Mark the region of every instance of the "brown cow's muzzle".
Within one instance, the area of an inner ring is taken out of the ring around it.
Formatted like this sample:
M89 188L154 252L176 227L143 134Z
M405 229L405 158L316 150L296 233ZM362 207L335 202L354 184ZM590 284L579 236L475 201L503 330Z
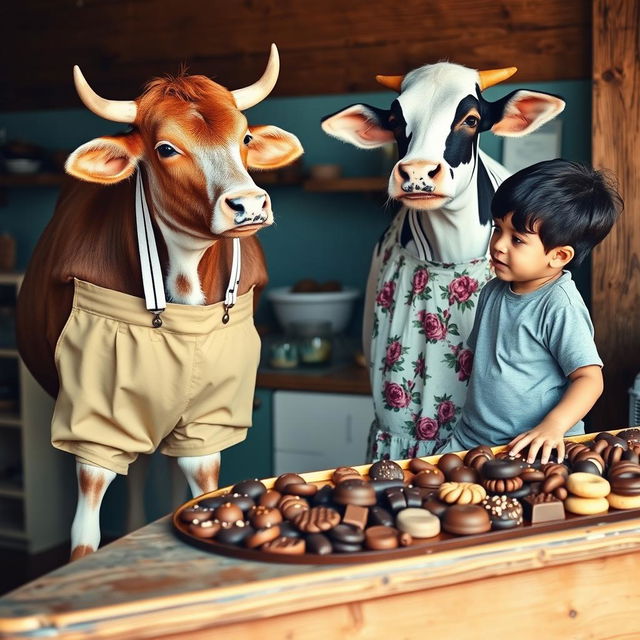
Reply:
M420 209L429 209L441 205L443 200L450 196L446 178L447 178L442 162L415 160L407 162L399 161L393 170L390 182L390 196L403 202L410 207Z
M273 217L269 195L264 190L256 189L254 190L224 193L220 196L219 205L222 225L225 231L233 234L240 232L248 234L257 231L260 227L272 224Z

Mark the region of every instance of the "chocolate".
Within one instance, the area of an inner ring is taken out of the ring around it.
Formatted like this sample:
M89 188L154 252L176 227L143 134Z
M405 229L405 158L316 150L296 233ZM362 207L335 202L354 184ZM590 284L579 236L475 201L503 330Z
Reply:
M519 500L531 494L532 486L531 484L524 484L518 489L510 492L506 492L502 494L509 498L515 498Z
M363 544L351 543L347 543L336 541L332 541L333 551L337 553L356 553L361 552L363 548Z
M297 483L303 483L307 482L299 475L294 473L284 473L279 476L276 480L273 488L279 492L284 493L284 489L288 484Z
M404 476L402 468L394 461L383 459L372 464L369 470L369 477L373 480L403 480Z
M618 433L618 437L624 440L629 444L640 444L640 429L636 428L631 428L629 429L625 429Z
M304 554L306 546L304 538L294 538L281 536L271 541L267 542L262 546L262 550L267 552L288 555L299 555Z
M447 453L442 455L437 462L437 466L443 473L448 480L449 475L453 470L463 466L463 462L461 458L454 453Z
M248 512L251 508L255 506L255 502L252 498L247 495L238 493L234 493L227 496L227 501L238 506L244 513Z
M494 459L494 455L490 447L484 445L480 445L468 451L464 458L464 464L480 472L485 463L489 460Z
M246 495L253 499L254 501L258 501L260 497L267 491L266 486L258 479L247 479L235 484L232 488L231 493L236 493Z
M391 480L376 480L369 482L377 495L383 494L386 489L395 488L400 488L404 487L404 480L395 479Z
M437 495L435 494L423 501L422 508L429 511L441 519L449 506L445 503L438 499Z
M365 539L365 535L363 530L344 523L342 524L338 524L329 531L328 530L328 535L335 549L337 543L362 545Z
M428 469L418 472L414 477L412 484L415 486L426 488L435 489L439 488L440 485L444 483L445 479L443 472L437 468L432 469Z
M333 493L334 489L329 485L323 485L318 491L311 499L310 502L313 506L331 506L333 503Z
M293 520L294 525L300 530L306 533L317 533L329 530L335 527L340 521L340 514L336 511L328 507L318 506L302 512L296 515Z
M218 496L199 500L196 506L201 509L206 510L215 510L219 506L223 504L227 501L227 496L225 495L223 496Z
M489 514L492 529L499 530L514 528L523 524L523 507L517 499L513 498L507 498L506 496L494 495L484 499L481 504Z
M515 492L523 486L524 482L520 476L513 477L502 479L487 479L482 482L482 486L486 489L488 493L497 494L501 494Z
M283 490L284 493L299 496L306 497L310 497L316 494L318 490L318 486L312 483L305 483L290 483L285 486Z
M243 525L234 525L230 527L220 529L215 536L216 541L222 544L237 545L241 545L246 538L254 533L255 531L251 526L242 524Z
M234 524L239 521L244 521L244 515L242 509L238 506L229 502L225 502L225 503L216 508L213 513L214 519L218 520L223 526Z
M254 528L259 529L267 528L271 526L279 524L283 519L282 513L276 507L254 506L249 513L249 519L250 523Z
M344 505L351 504L362 506L373 506L376 502L376 495L374 490L370 483L363 480L352 479L346 480L340 483L335 487L333 495L333 500L338 504Z
M423 499L420 488L414 487L404 487L400 490L402 491L406 501L406 506L410 508L421 507Z
M394 519L390 513L382 507L378 506L372 506L369 510L368 524L372 526L380 525L389 527L394 525Z
M522 469L520 461L506 457L508 458L497 458L494 460L488 460L482 467L482 476L487 479L507 479L514 478L520 475Z
M280 535L285 537L298 538L302 537L302 533L289 521L283 521L278 525L280 528Z
M525 483L543 482L545 478L544 472L540 469L537 469L532 466L529 466L522 470L519 476Z
M418 458L414 458L409 461L409 470L415 474L426 469L433 469L437 466L422 459Z
M526 497L522 502L525 518L533 524L543 522L565 519L565 515L564 506L562 501L549 494L536 494L538 495Z
M260 496L258 500L258 504L262 506L273 507L277 506L282 496L280 492L270 489Z
M440 522L439 518L428 511L420 508L408 508L398 513L396 519L396 527L402 532L408 533L414 538L422 539L434 537L440 533Z
M640 456L638 452L631 448L627 449L629 450L623 452L621 459L623 461L631 461L635 463L640 463Z
M221 528L221 524L212 520L206 520L202 521L194 521L189 524L188 527L189 532L200 538L213 538Z
M346 506L344 514L342 518L343 523L357 528L363 530L367 524L369 508L351 504Z
M407 507L407 503L406 498L402 489L398 488L393 488L385 490L385 495L389 506L392 512L396 512Z
M196 506L183 509L179 515L180 520L185 523L201 522L213 519L213 511L206 509L202 509Z
M564 487L566 482L566 478L560 474L553 474L548 476L544 482L542 488L542 493L553 493L555 489L560 487Z
M332 475L332 482L336 485L345 480L350 479L362 479L361 474L357 470L352 467L346 467L342 466L335 469Z
M308 552L318 555L327 555L331 553L333 548L330 540L326 535L319 533L312 533L306 537L306 546Z
M572 470L575 472L579 472L590 473L596 475L601 475L601 469L596 466L592 461L588 460L579 461L572 465Z
M458 535L469 535L487 532L491 529L491 521L488 513L486 509L480 505L471 505L467 504L461 505L457 504L449 507L445 513L442 522L442 526L445 531Z
M451 470L449 473L445 473L446 479L453 482L461 482L478 483L480 478L479 474L476 470L466 466L460 466Z
M392 527L386 526L374 526L368 528L365 532L365 548L372 550L384 550L397 548L399 544L398 535L398 530Z
M278 507L282 513L283 516L288 520L294 520L297 515L310 509L308 502L303 497L284 494L278 503Z
M245 546L249 548L256 548L262 546L262 545L275 539L280 536L280 529L278 525L275 525L270 527L259 529L244 539Z

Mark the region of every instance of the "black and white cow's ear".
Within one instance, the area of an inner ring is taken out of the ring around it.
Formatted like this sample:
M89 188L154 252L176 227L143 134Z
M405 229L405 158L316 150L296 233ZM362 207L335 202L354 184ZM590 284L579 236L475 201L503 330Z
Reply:
M343 141L364 149L376 148L395 141L393 132L384 126L388 112L362 104L356 104L322 119L321 127L328 134Z
M102 184L113 184L121 181L132 175L143 153L143 144L138 132L130 132L122 135L100 137L83 144L70 155L65 164L65 171L69 174L82 180Z
M499 101L492 104L492 111L497 110L496 121L490 129L497 135L512 137L523 136L535 130L555 117L565 109L565 101L551 94L526 90L517 90Z

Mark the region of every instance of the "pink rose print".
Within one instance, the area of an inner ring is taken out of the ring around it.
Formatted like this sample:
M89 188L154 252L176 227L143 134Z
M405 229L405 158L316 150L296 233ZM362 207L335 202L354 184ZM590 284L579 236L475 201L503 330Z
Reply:
M416 444L411 446L410 446L407 451L407 458L415 458L417 454L418 450L418 445Z
M425 289L429 280L429 276L428 272L424 269L417 269L413 276L412 287L412 292L414 295L418 295L424 292Z
M395 290L395 282L389 281L384 283L382 290L378 294L376 301L379 306L389 309L392 303Z
M411 400L411 398L407 391L401 386L399 384L386 382L384 388L384 394L387 404L392 408L404 408L408 406Z
M439 424L435 419L426 417L418 419L416 415L415 428L417 439L424 440L433 439L436 435L439 428Z
M391 342L387 348L386 353L385 360L385 364L387 368L392 367L394 363L398 361L402 353L402 345L398 340Z
M414 363L414 376L424 377L426 370L426 364L424 356L420 354L417 359Z
M458 380L465 381L469 379L472 370L473 360L473 351L466 349L461 351L457 355L457 360L459 369L458 372Z
M440 424L444 424L452 421L455 417L456 412L456 408L453 402L447 400L439 403L437 408L438 420Z
M447 334L447 328L437 315L433 313L421 312L419 314L419 319L422 324L427 339L434 340L443 340Z
M472 294L476 292L478 288L478 282L469 276L464 275L454 279L448 286L449 294L449 304L452 304L456 302L461 303L466 301L470 298Z

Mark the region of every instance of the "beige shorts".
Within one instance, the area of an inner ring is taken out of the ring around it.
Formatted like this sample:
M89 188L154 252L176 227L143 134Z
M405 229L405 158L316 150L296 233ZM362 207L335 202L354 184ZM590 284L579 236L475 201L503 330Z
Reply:
M169 456L196 456L214 453L244 440L252 419L252 405L261 343L253 322L253 290L241 296L231 310L228 324L222 324L222 303L206 306L168 305L162 316L162 327L151 327L152 314L146 310L142 299L96 286L76 279L72 310L56 345L55 360L61 384L52 421L52 445L73 454L80 460L124 474L140 453L149 454L157 449Z

